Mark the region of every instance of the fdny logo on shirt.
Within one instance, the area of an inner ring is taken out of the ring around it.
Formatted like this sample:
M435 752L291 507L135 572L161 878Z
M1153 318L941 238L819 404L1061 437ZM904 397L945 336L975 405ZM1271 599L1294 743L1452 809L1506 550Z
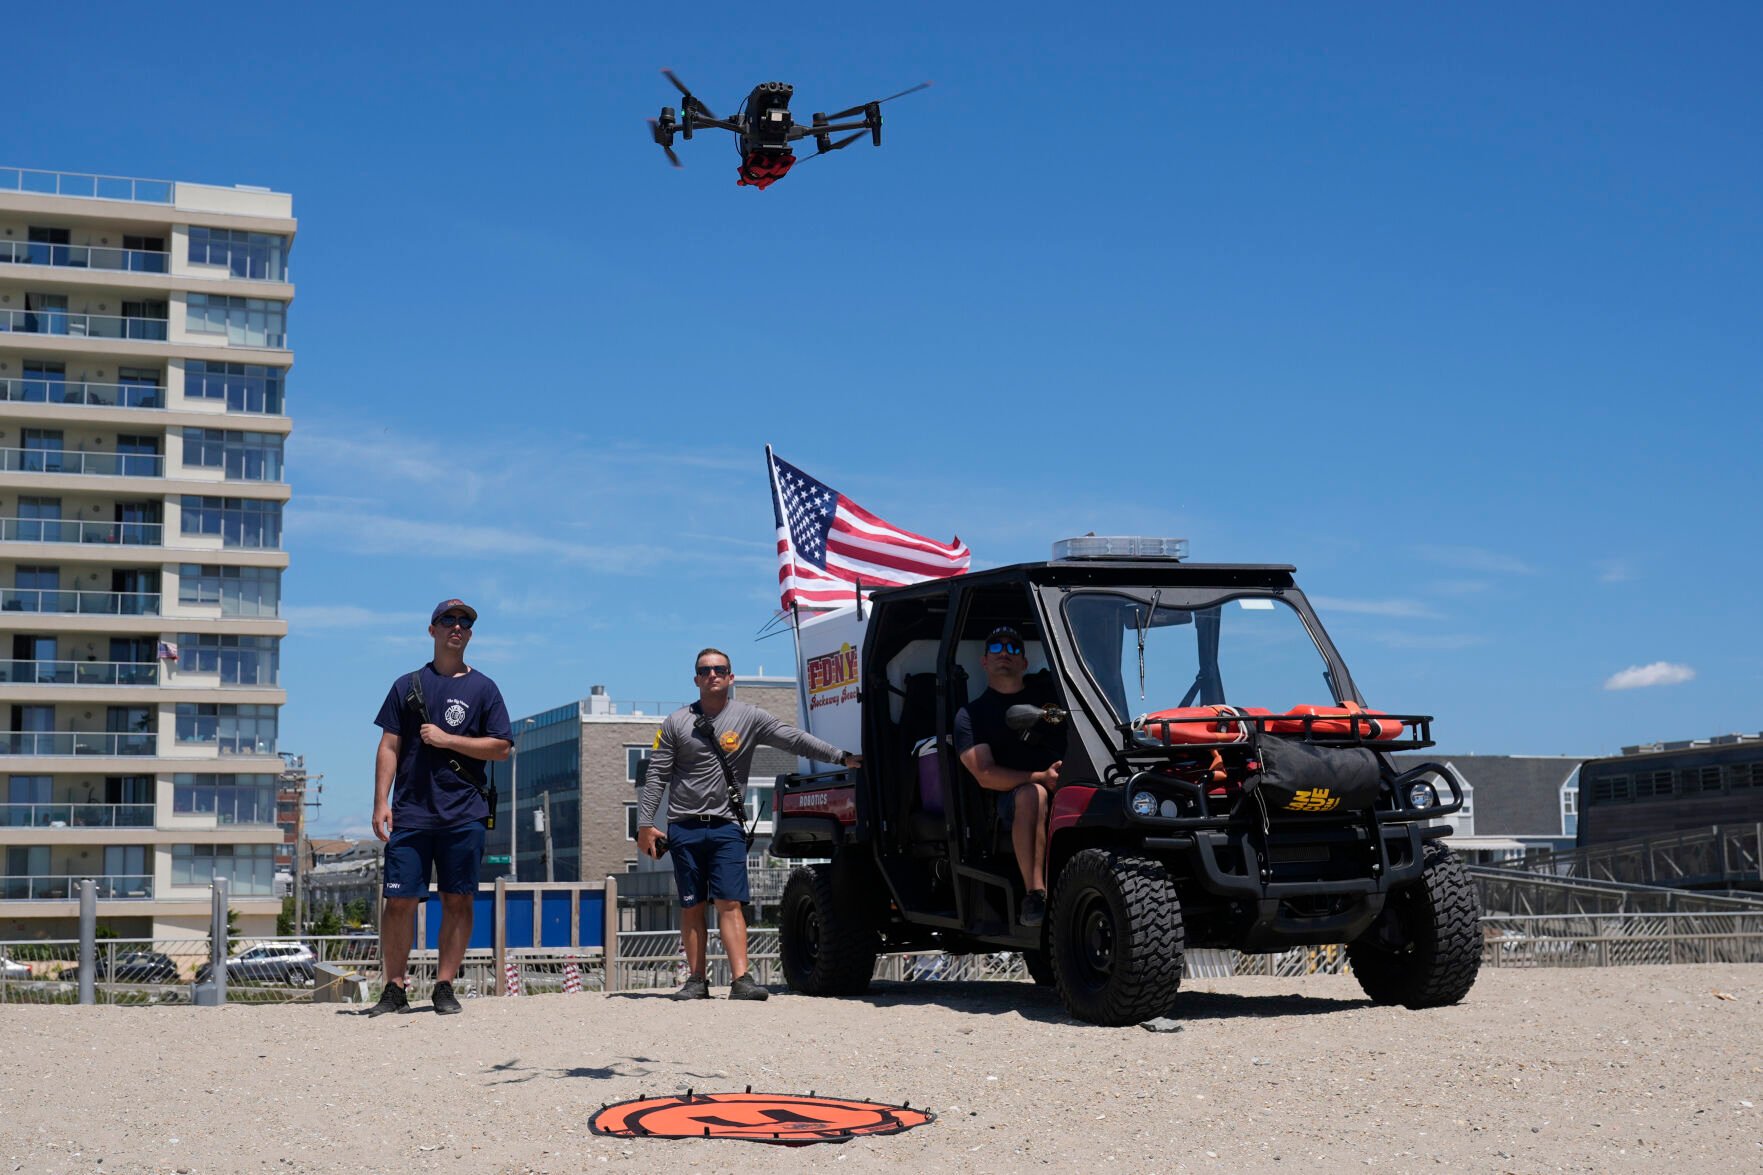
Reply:
M741 743L739 733L731 730L720 735L719 740L721 746L726 752L733 753L739 750Z
M443 716L448 726L457 728L464 722L468 708L466 704L456 699L450 699L444 711Z

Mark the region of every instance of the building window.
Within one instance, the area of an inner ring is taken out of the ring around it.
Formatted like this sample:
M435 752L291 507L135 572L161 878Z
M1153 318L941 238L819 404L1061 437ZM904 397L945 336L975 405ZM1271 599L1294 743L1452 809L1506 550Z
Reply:
M773 816L774 784L770 782L764 783L748 783L745 792L745 803L748 819L763 825L768 826Z
M624 804L626 820L626 839L633 842L637 839L639 826L638 805L634 803Z
M279 481L282 473L283 439L280 435L205 428L185 428L183 465L187 468L221 468L227 480Z
M274 858L277 845L172 845L172 885L177 886L207 885L214 878L226 878L229 883L229 891L233 896L273 894Z
M201 565L182 565L180 569L179 602L183 605L218 605L223 616L276 616L279 612L279 569Z
M281 235L192 226L188 238L188 259L191 264L226 266L234 277L255 280L286 280L286 238Z
M175 813L186 815L213 815L219 825L273 825L277 819L277 777L269 774L225 775L203 775L178 773L174 777L173 807Z
M624 861L624 871L628 873L635 873L638 869L638 862L636 858L626 858Z
M194 496L182 496L181 501L181 530L184 535L219 535L224 546L252 549L278 549L280 544L282 503L253 499Z
M641 782L645 763L652 753L652 748L648 745L627 745L625 749L626 757L626 777L627 783L637 784Z
M179 665L189 672L218 674L222 685L275 686L279 677L279 639L268 637L184 633L180 636Z
M224 400L228 412L275 414L282 413L284 373L282 369L252 364L223 363L192 360L185 363L185 397L193 399Z
M225 335L229 345L277 348L285 347L285 303L271 300L190 293L186 297L186 331L197 334Z
M176 741L185 744L215 744L222 755L274 755L277 735L276 706L267 704L250 705L178 703L176 709Z

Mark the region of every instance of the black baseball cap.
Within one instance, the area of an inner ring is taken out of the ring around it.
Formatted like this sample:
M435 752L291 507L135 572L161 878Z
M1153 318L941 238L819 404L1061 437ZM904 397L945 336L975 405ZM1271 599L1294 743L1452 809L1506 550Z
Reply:
M456 611L465 614L474 622L478 617L477 611L458 598L444 600L436 605L431 614L431 626L444 614L450 611Z
M1013 627L1009 625L1001 625L994 628L985 639L987 644L1001 640L1010 640L1019 645L1024 645L1025 643L1020 633Z

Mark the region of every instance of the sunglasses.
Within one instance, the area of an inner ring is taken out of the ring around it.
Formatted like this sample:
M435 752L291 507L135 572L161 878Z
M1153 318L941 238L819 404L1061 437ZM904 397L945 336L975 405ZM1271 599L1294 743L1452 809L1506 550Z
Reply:
M728 666L697 666L694 675L711 677L732 676L732 668Z
M1013 655L1022 655L1024 651L1021 643L1006 641L993 641L987 644L987 654L998 654L1003 653Z
M472 618L456 614L447 614L438 618L433 622L437 626L445 628L457 627L469 630L473 627L474 622Z

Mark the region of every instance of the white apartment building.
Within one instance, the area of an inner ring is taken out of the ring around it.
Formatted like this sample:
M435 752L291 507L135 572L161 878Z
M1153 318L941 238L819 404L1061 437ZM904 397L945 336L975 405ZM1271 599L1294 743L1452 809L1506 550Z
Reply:
M265 190L0 168L0 939L72 937L77 929L79 880L96 881L98 922L126 938L206 934L211 877L227 877L243 934L274 933L277 826L279 667L283 508L290 493L281 465L287 418L289 254L296 228L290 196Z

